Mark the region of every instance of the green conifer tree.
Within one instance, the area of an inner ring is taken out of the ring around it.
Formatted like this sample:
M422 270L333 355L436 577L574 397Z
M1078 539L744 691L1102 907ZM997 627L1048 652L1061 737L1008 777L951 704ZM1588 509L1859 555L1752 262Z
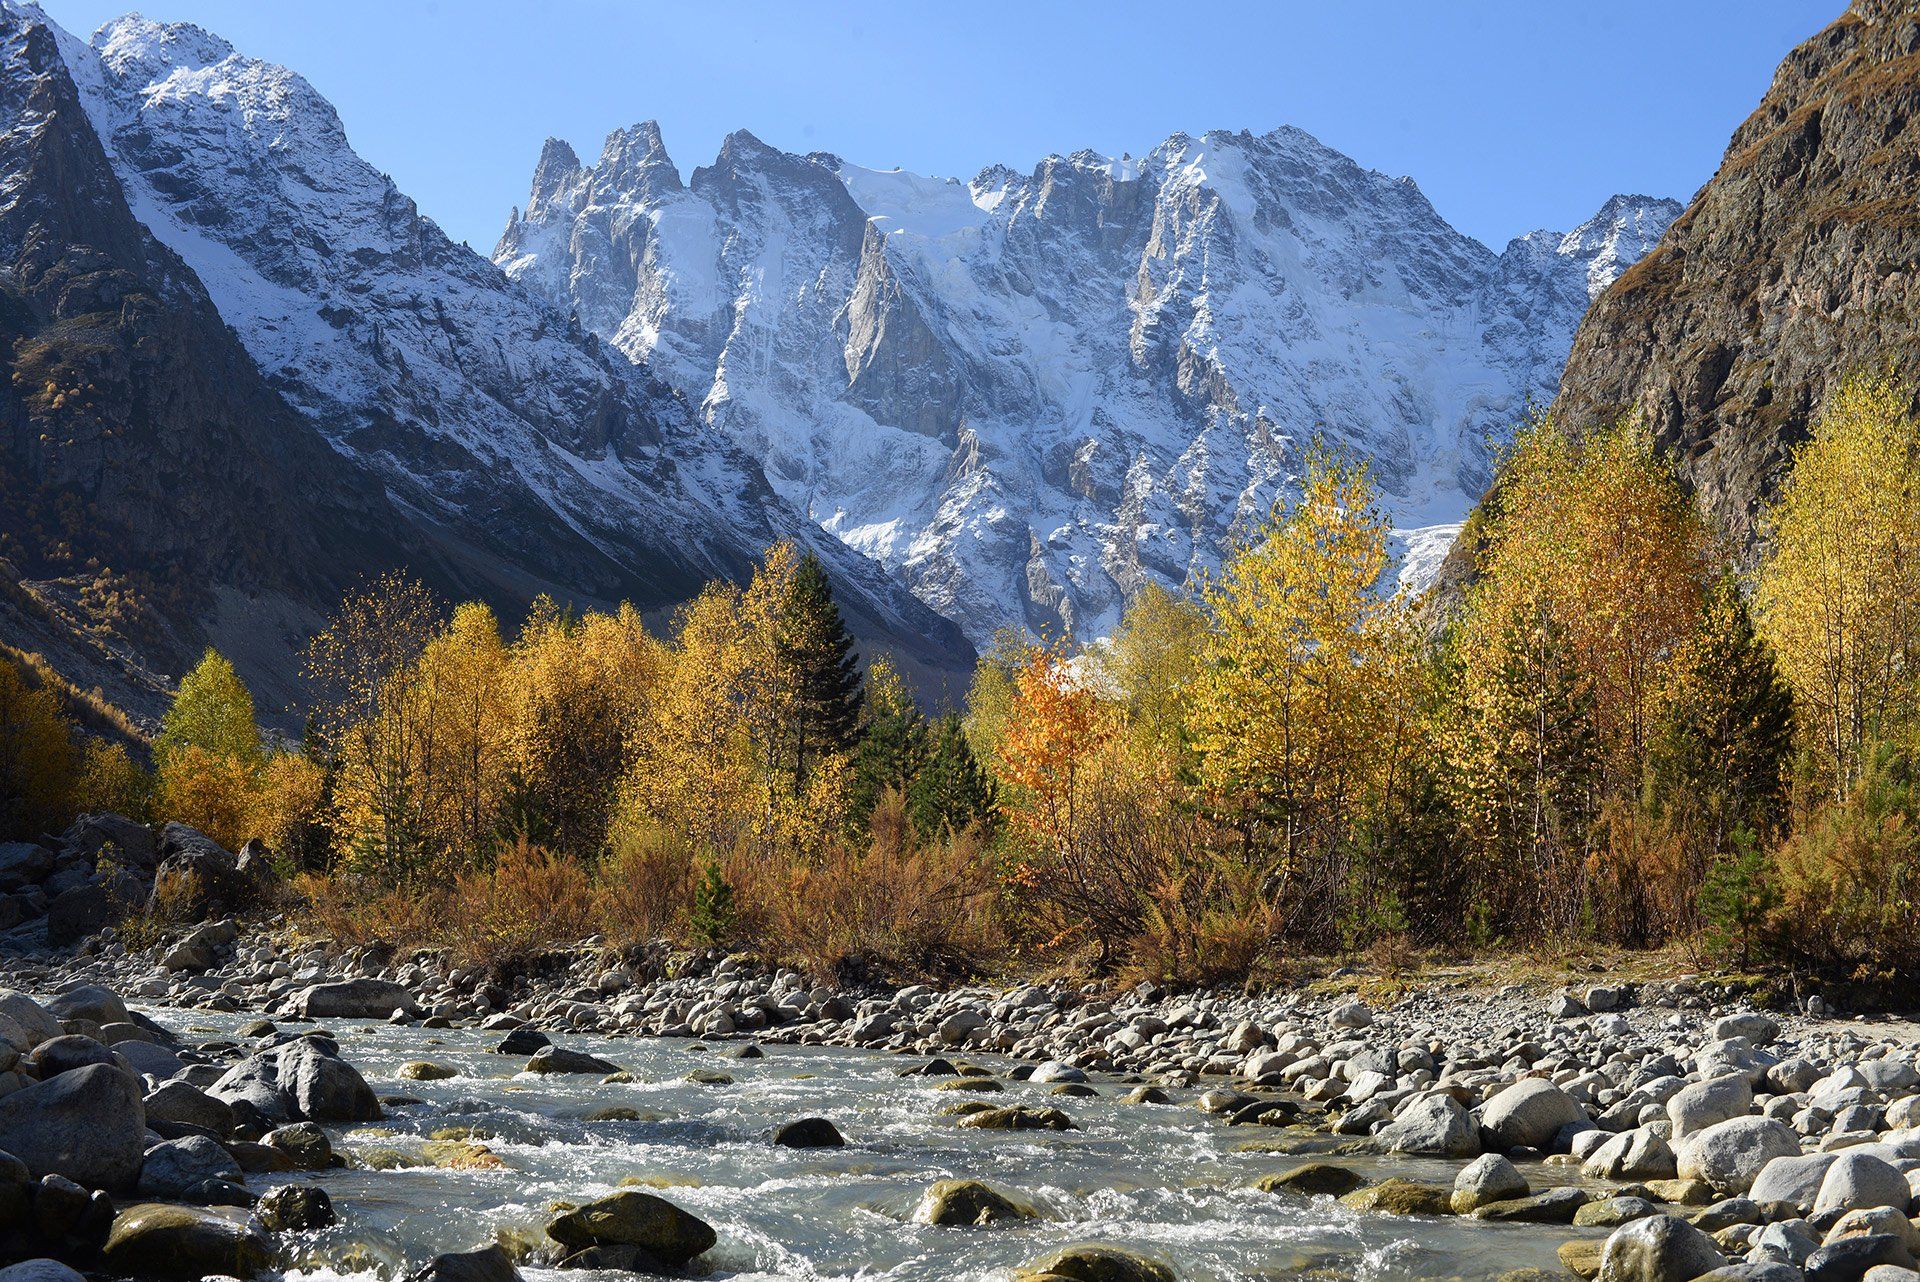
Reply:
M922 839L937 839L950 831L959 832L975 821L990 826L997 812L994 784L973 753L960 717L951 713L938 720L928 758L908 789L909 816Z
M775 650L791 703L789 761L795 793L804 790L811 770L822 756L851 751L859 741L861 712L864 694L857 653L832 592L823 564L810 552L796 566L792 586L778 620Z

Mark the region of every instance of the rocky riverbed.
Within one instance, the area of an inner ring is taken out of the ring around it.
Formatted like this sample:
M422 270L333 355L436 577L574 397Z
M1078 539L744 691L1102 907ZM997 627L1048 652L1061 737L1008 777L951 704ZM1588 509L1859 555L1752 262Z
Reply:
M1914 1195L1920 1184L1920 1049L1911 1026L1756 1011L1700 979L1545 994L1520 988L1409 993L1387 1006L1323 993L1190 994L1055 987L835 990L747 958L583 943L505 981L434 953L339 947L275 923L217 921L134 950L109 926L58 953L16 932L0 983L0 1259L28 1260L0 1282L63 1277L62 1267L133 1276L302 1275L456 1278L698 1272L768 1278L1172 1279L1601 1277L1607 1281L1917 1282Z

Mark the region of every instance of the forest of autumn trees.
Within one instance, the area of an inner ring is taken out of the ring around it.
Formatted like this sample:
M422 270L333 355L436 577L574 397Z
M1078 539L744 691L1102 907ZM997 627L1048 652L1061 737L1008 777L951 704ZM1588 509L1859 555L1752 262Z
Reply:
M146 768L118 747L76 743L53 698L16 666L0 666L0 761L11 831L38 831L91 807L188 822L231 844L258 838L329 931L449 944L497 960L589 934L760 947L824 969L873 964L952 973L1059 964L1195 983L1242 977L1283 956L1387 944L1464 949L1564 937L1678 947L1739 964L1765 959L1907 973L1920 969L1916 753L1920 743L1920 434L1909 390L1884 377L1840 383L1782 483L1757 565L1742 568L1707 529L1668 459L1632 424L1576 436L1543 419L1520 433L1469 532L1479 572L1444 626L1394 584L1390 521L1365 466L1314 450L1299 494L1189 592L1143 589L1112 636L1087 647L1006 634L983 657L962 711L929 718L882 655L856 656L819 561L777 544L745 586L712 583L656 637L632 610L574 616L541 602L511 636L484 605L445 606L406 579L382 579L348 601L308 649L306 728L297 745L263 739L245 686L214 652L183 681Z

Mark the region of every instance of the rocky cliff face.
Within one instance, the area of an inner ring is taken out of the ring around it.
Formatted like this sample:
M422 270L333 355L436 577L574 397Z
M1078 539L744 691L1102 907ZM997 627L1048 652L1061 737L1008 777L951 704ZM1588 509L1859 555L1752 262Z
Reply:
M1757 539L1756 517L1832 382L1857 369L1912 368L1920 348L1920 11L1899 0L1857 0L1837 21L1787 55L1759 106L1734 134L1719 168L1656 247L1597 300L1576 335L1556 403L1557 414L1578 425L1639 413L1679 455L1706 510L1747 548Z
M134 217L66 70L55 34L33 11L0 5L0 340L9 376L0 383L0 471L5 480L0 529L0 640L43 654L82 689L98 686L140 715L159 711L167 671L180 671L208 641L232 648L265 681L261 702L271 710L282 701L300 628L318 620L312 604L338 597L353 575L411 562L433 583L447 582L441 566L415 541L373 478L328 448L268 386L189 268Z
M175 418L153 432L151 450L122 430L90 432L75 396L42 396L44 421L15 433L15 456L56 503L84 496L123 516L124 534L97 540L114 554L164 562L183 541L205 554L170 577L183 584L224 584L270 566L289 595L287 609L270 612L273 645L243 634L219 638L254 681L291 672L285 653L338 597L340 585L397 562L415 567L449 592L486 597L509 614L541 591L584 608L624 599L657 613L688 597L711 576L740 577L766 543L789 535L824 552L856 633L934 689L958 682L972 663L964 637L881 570L787 506L740 447L708 438L676 395L469 249L454 245L389 181L352 153L334 110L296 74L246 57L199 28L121 18L84 43L53 27L35 7L0 2L17 51L0 80L18 125L4 143L20 149L47 132L62 144L36 171L26 156L0 172L50 212L31 226L22 217L39 206L13 199L11 255L73 258L83 245L150 277L150 327L124 342L190 385L173 389L149 371L90 372L89 395L108 417L142 418L144 400L162 396ZM116 297L77 297L65 287L57 306L129 323ZM127 656L176 672L186 640L162 653L133 646ZM133 502L120 491L164 490L172 505ZM205 603L169 611L201 633ZM29 551L49 542L44 529L20 540ZM54 217L85 224L81 243Z
M1532 233L1497 254L1446 225L1411 181L1368 171L1297 130L1174 136L1143 157L1051 156L1028 175L997 166L966 182L860 168L828 154L788 155L741 131L683 184L652 123L613 134L592 166L559 141L542 152L526 209L515 213L494 255L507 272L685 394L711 429L761 458L773 486L826 529L895 570L923 600L962 623L977 642L1004 625L1099 635L1144 581L1184 582L1287 494L1315 435L1371 458L1403 523L1409 572L1426 575L1487 478L1488 444L1551 391L1587 300L1656 241L1679 206L1639 197L1617 197L1575 233Z

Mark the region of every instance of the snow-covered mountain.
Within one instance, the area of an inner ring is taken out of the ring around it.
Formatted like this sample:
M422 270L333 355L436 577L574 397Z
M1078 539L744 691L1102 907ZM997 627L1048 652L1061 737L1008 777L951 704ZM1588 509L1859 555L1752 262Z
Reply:
M1404 574L1417 581L1434 570L1460 520L1489 479L1491 451L1533 403L1550 401L1575 327L1590 300L1657 241L1681 208L1673 201L1618 196L1572 233L1532 232L1497 254L1446 224L1411 180L1369 171L1302 132L1176 134L1142 157L1052 156L1028 174L994 166L968 182L862 168L827 154L786 154L740 131L685 182L651 122L612 134L592 166L559 140L543 149L525 211L515 210L493 257L503 269L687 396L707 425L760 460L773 487L831 532L901 575L916 594L982 641L1001 625L1100 634L1145 580L1185 581L1287 494L1314 436L1371 457L1404 530Z
M273 387L339 452L377 475L392 501L464 576L510 601L546 591L584 606L626 598L653 610L687 599L708 577L739 577L766 544L789 535L823 552L856 629L936 686L970 667L970 649L957 629L913 598L890 574L824 532L774 492L744 445L708 432L672 390L580 328L566 309L513 282L484 257L451 242L391 181L354 154L334 108L295 72L245 56L204 29L129 16L104 25L87 44L59 30L32 5L0 0L7 20L23 29L48 28L134 217L192 271Z

